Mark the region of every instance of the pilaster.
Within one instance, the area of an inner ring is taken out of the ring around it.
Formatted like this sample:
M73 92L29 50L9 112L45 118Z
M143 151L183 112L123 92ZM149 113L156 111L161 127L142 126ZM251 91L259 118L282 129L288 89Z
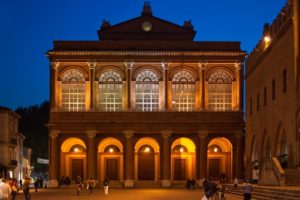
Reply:
M162 132L161 130L162 142L162 148L161 155L162 159L161 168L162 173L161 174L161 186L164 187L171 187L171 171L170 173L171 165L171 158L170 143L170 139L172 132L171 130L163 130Z
M126 86L127 88L126 87L127 95L127 110L131 110L132 106L131 105L131 73L134 63L135 62L126 62L128 61L124 62L125 68L126 66L126 80L127 82Z
M57 130L51 130L49 134L50 145L50 149L49 154L50 152L49 159L50 157L49 168L49 178L48 187L51 188L58 187L58 167L59 169L58 162L59 157L58 152L58 139L59 131Z
M169 104L168 95L169 91L167 90L169 90L168 86L169 74L169 68L168 63L164 62L161 63L161 64L163 71L164 87L164 104L165 102L164 108L165 110L169 110Z
M90 88L90 111L93 111L94 109L94 78L95 68L97 64L97 63L93 61L89 61L91 62L88 62L89 70Z
M200 141L200 151L198 156L200 157L200 161L199 165L200 169L200 180L206 178L207 178L207 150L208 142L207 144L208 132L206 131L199 131L198 134Z
M87 132L86 130L87 141L88 139L87 154L87 178L93 177L94 179L96 176L95 172L96 166L96 160L95 143L96 131L94 130L88 130Z
M50 71L50 110L56 110L56 88L57 74L57 70L59 66L60 63L55 61L53 61L51 62Z
M205 109L205 72L207 64L207 62L203 61L205 62L199 62L198 66L200 78L200 88L201 86L200 91L201 101L200 110L204 111Z
M127 187L134 187L134 154L133 141L134 131L130 130L127 130L123 131L125 139L125 154L124 158L125 168L125 179L124 186Z

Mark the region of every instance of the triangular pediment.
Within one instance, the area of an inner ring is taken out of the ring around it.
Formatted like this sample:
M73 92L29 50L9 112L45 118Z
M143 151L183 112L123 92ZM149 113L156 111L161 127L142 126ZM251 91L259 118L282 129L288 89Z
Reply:
M98 32L99 38L101 40L147 40L160 41L179 40L177 41L187 40L192 41L195 35L195 31L194 31L190 21L187 22L182 26L167 21L153 16L150 14L148 15L143 15L139 17L128 20L111 26L107 21L104 21L103 24Z

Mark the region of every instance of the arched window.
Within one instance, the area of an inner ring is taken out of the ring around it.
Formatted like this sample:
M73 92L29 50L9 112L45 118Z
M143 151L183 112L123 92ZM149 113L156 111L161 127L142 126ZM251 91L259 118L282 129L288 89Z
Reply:
M227 111L232 110L232 79L230 75L230 74L223 70L217 70L212 73L209 78L208 83L208 104L209 110L216 111Z
M122 109L122 79L119 73L113 70L111 70L103 72L99 78L99 107L100 111L121 111Z
M113 145L108 145L104 150L105 153L119 153L120 151L120 150L117 146Z
M136 106L135 106L137 111L157 111L159 108L159 82L158 76L151 70L147 69L142 71L137 75L136 82Z
M184 70L177 72L174 76L172 80L172 109L176 111L193 111L195 107L195 79L193 75L189 72L187 70Z
M63 75L62 80L62 110L65 111L84 111L85 109L85 80L84 76L80 71L75 69L70 69L72 70L69 70Z

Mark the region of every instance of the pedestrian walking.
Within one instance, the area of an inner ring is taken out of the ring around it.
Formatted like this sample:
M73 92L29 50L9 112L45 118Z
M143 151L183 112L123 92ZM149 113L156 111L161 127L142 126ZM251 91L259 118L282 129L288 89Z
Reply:
M234 189L236 189L238 184L238 180L236 176L233 182L234 186Z
M244 196L244 200L251 200L251 194L253 189L251 184L249 180L250 179L246 179L242 186L242 188Z
M96 181L92 178L94 177L90 177L90 178L87 182L87 187L90 192L91 196L93 193L93 189L96 185Z
M23 192L25 200L30 200L30 179L29 177L25 177L25 179L23 183Z
M76 188L77 195L79 195L83 192L82 191L83 186L81 177L78 175L76 181L75 182L77 187Z
M39 178L37 176L34 183L35 191L36 192L38 192Z
M0 185L0 199L3 200L9 200L9 198L11 194L11 188L9 184L7 182L5 178L2 178Z
M107 195L108 195L109 181L108 177L105 177L104 181L103 182L104 190L104 194Z

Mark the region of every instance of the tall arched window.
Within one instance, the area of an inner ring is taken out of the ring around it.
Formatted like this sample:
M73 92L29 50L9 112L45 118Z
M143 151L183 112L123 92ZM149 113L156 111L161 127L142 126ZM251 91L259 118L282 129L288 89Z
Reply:
M63 75L62 80L62 110L65 111L84 111L85 109L85 78L83 74L78 70L74 69L70 69L72 70L69 70Z
M176 111L193 111L195 107L195 79L193 75L189 72L187 70L184 70L177 72L174 76L172 80L172 109Z
M227 111L232 110L232 78L229 73L223 70L217 70L212 73L209 78L208 83L208 104L209 110L216 111Z
M100 111L121 111L122 109L122 79L119 73L113 70L111 70L103 72L99 78L99 107Z
M159 108L159 81L158 76L151 70L147 69L142 71L137 75L136 80L136 106L135 106L137 111L157 111Z

